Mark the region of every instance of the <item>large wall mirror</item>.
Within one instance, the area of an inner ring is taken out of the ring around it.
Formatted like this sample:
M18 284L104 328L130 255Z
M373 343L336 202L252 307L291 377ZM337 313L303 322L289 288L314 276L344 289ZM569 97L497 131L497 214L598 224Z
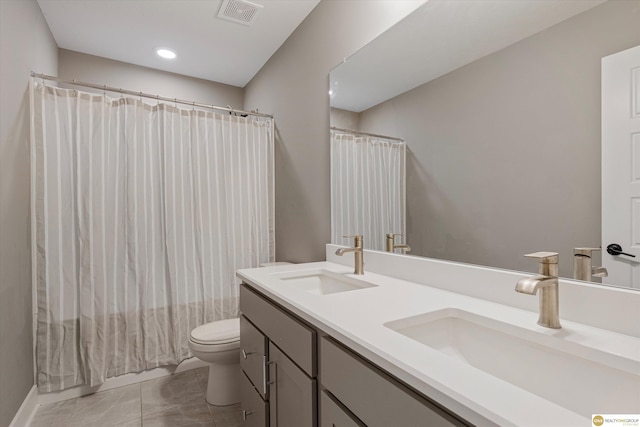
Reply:
M619 242L623 250L638 257L610 256L605 249L613 241L603 241L603 200L609 200L601 184L603 151L601 118L602 59L640 45L640 0L430 0L330 72L331 126L402 139L406 142L406 240L415 255L523 271L536 271L537 263L522 256L530 252L551 251L560 253L560 275L574 277L574 248L603 247L605 252L594 251L593 266L619 264L627 269L622 273L593 281L640 289L640 239L640 231ZM638 85L630 86L640 104L640 72L636 72ZM632 210L627 202L608 207L624 212ZM640 230L640 213L630 228ZM332 170L332 180L340 179Z

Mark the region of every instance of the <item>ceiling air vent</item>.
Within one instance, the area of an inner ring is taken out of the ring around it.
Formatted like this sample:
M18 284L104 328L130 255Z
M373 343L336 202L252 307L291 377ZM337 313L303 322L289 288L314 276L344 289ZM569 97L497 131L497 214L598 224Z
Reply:
M254 23L259 11L264 7L264 6L244 0L224 0L217 15L219 18L246 25L251 25Z

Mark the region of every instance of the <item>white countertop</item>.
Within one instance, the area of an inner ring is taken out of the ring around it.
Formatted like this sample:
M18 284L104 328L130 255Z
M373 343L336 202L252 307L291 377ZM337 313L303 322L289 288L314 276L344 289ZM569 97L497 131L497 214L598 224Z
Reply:
M500 321L520 328L534 337L553 337L557 349L591 348L600 351L584 353L595 362L618 367L631 375L640 375L640 338L630 336L562 319L562 329L554 330L538 326L536 313L519 308L374 273L368 272L361 276L353 276L351 267L329 262L321 262L239 270L237 275L245 282L322 331L330 335L402 381L476 425L559 426L590 426L590 414L577 414L527 391L449 357L425 345L404 336L383 325L387 322L444 309L457 309ZM298 271L310 269L322 269L351 276L378 285L366 289L323 295L318 295L283 285L277 273ZM544 369L544 366L523 366L523 369ZM639 407L627 410L640 413L640 390L638 396ZM501 363L499 358L510 356L497 354L495 363ZM593 413L597 413L600 408L593 408Z

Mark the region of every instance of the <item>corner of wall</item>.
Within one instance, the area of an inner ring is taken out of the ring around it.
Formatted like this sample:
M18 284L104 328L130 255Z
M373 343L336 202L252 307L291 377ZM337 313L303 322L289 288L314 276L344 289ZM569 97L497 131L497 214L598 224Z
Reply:
M355 52L423 3L419 1L384 0L373 2L351 2L321 1L247 85L244 98L245 109L259 108L274 114L277 129L275 150L276 247L277 261L310 262L324 259L324 246L330 239L329 97L329 72L338 63Z
M27 405L33 390L33 335L31 261L29 234L30 203L29 118L28 87L30 71L56 74L58 70L58 56L57 45L36 0L16 1L0 1L0 105L0 207L0 235L0 272L0 334L3 338L0 354L0 425L9 425L21 406Z

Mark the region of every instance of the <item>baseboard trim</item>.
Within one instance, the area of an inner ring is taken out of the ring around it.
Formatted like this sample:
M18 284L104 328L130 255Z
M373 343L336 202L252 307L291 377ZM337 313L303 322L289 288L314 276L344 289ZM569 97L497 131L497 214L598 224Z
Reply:
M120 387L163 377L182 372L207 366L207 363L193 357L184 361L177 365L165 366L138 373L127 374L116 377L109 378L101 385L92 387L84 385L75 387L57 392L41 393L37 396L37 400L40 405L54 403ZM16 427L22 425L18 424Z
M23 401L20 407L8 427L22 427L29 426L33 417L39 406L39 402L37 388L34 384Z

